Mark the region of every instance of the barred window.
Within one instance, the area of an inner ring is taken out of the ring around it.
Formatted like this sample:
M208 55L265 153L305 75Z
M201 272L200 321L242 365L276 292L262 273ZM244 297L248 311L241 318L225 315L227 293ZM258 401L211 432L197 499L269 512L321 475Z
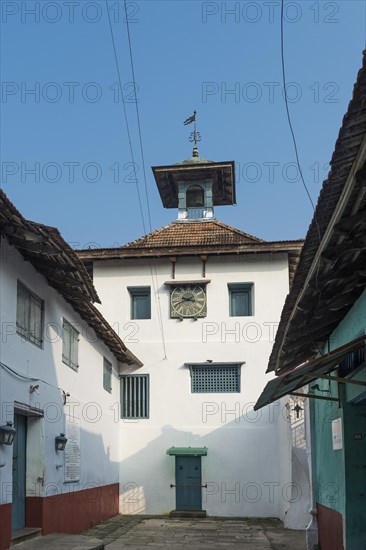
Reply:
M236 364L227 364L217 365L203 364L201 365L190 365L191 381L191 389L192 393L240 393L240 365Z
M141 418L149 418L149 375L122 375L120 380L121 390L121 418L132 418L136 419Z
M17 317L16 324L18 333L27 340L39 347L42 347L43 343L44 301L31 291L22 283L18 280L17 285Z

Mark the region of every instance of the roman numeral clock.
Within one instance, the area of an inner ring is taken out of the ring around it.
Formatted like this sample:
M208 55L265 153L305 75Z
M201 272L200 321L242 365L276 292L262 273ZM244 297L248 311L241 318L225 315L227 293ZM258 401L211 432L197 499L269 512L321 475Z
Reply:
M189 282L183 281L167 281L165 284L170 286L170 318L196 318L206 317L207 313L207 299L206 286L209 280L205 280L203 281L193 281Z

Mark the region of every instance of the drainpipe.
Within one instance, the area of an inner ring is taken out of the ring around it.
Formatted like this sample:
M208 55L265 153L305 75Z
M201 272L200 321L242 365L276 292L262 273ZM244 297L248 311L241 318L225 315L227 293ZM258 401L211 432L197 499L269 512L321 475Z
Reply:
M309 471L310 497L311 507L309 511L311 519L306 529L306 546L307 550L318 550L318 528L316 502L316 486L315 463L315 450L314 429L315 419L314 402L310 398L305 409L306 432L307 450L307 454Z

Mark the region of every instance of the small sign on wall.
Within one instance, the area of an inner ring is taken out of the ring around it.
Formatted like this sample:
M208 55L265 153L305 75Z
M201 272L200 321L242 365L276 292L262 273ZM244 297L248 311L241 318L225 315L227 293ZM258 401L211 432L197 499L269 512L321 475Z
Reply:
M343 444L342 423L342 418L338 418L332 421L332 438L333 450L339 450L343 449Z
M65 449L65 481L67 483L80 481L80 420L74 417L66 416L66 436L68 440Z

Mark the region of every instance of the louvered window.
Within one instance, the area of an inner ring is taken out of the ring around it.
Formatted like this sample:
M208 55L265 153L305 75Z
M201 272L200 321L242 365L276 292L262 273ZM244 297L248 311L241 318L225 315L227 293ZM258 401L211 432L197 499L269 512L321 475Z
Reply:
M35 294L19 281L17 282L17 319L16 324L18 333L27 340L40 347L42 347L43 341L43 324L44 302Z
M121 375L121 418L132 418L136 419L141 418L149 418L149 375Z
M111 393L112 389L112 364L105 358L104 357L103 368L103 388L110 393Z
M62 336L63 340L62 353L62 361L74 370L78 370L78 346L79 334L77 330L65 319L63 321L63 329Z
M191 379L191 389L192 393L236 393L240 392L240 365L236 364L222 365L214 365L212 366L206 364L202 365L190 365Z

